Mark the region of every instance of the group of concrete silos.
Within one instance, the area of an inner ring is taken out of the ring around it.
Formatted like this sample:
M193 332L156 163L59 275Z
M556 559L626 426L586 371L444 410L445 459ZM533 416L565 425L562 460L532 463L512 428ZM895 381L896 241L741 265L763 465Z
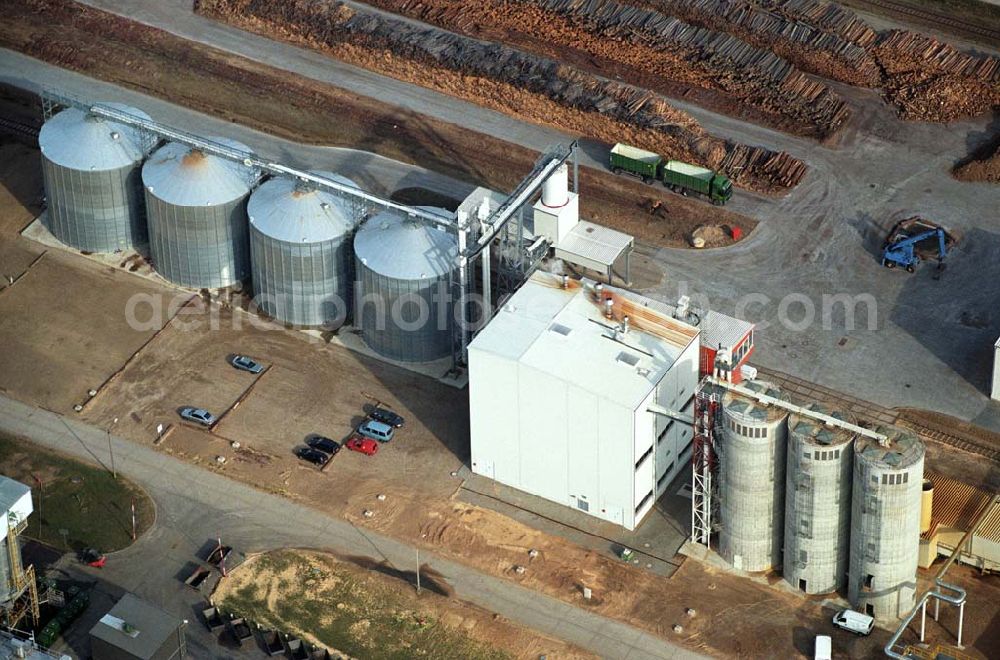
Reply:
M85 252L111 252L148 247L151 264L167 280L182 287L216 289L250 281L259 310L285 324L308 327L338 327L353 313L363 339L376 353L398 361L430 361L450 355L452 348L452 316L449 296L440 294L450 286L457 256L457 241L453 233L413 221L394 211L384 211L363 222L352 200L297 179L275 177L261 183L255 171L242 163L205 153L177 142L160 145L131 127L72 108L59 112L43 125L39 138L47 203L44 225L59 241ZM214 142L251 154L244 144L215 137ZM118 104L106 104L138 117L150 119L143 111ZM349 180L328 172L316 173L355 187Z
M924 448L918 437L896 428L876 429L890 439L884 443L832 426L728 391L723 394L721 428L717 441L720 465L719 484L720 514L719 553L737 569L752 572L780 569L786 582L807 594L823 594L846 590L852 606L879 619L892 619L906 613L914 604L921 518ZM752 381L746 387L775 398L783 397L775 387ZM809 408L844 420L843 416L813 404Z

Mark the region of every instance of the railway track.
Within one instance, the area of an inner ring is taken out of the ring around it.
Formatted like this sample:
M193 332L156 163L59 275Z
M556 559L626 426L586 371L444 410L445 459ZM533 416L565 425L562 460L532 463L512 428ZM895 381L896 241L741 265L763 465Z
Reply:
M1000 44L1000 31L987 27L935 12L914 7L908 4L891 0L852 0L851 5L878 7L891 13L914 17L930 23L948 27L954 32L974 35L991 40L996 44Z
M948 445L964 451L985 457L995 462L1000 462L1000 447L990 445L973 439L926 426L902 417L898 424L915 432L922 437L939 443Z
M31 140L37 140L40 129L34 125L14 120L8 117L0 117L0 133L17 136Z
M860 421L872 424L894 425L904 427L918 434L921 438L949 446L1000 463L1000 445L993 445L960 432L951 432L923 424L907 417L905 411L901 414L897 410L888 409L834 390L824 387L778 371L757 367L760 377L777 385L798 404L817 401L853 415Z

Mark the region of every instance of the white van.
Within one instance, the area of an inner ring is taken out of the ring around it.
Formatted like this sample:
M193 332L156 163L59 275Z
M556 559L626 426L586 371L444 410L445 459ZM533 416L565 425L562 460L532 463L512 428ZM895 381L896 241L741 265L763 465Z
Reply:
M814 660L832 660L832 640L830 636L824 635L816 635L814 649Z
M842 610L833 617L832 622L837 626L845 630L861 635L868 635L872 630L874 623L874 618L866 614L850 610Z

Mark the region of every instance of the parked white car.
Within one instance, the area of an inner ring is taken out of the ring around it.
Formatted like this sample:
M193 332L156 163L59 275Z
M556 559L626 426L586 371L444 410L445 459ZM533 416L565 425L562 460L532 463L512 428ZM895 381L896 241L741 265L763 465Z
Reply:
M874 619L872 616L851 610L842 610L833 617L832 621L836 626L859 635L868 635L872 630L874 623Z

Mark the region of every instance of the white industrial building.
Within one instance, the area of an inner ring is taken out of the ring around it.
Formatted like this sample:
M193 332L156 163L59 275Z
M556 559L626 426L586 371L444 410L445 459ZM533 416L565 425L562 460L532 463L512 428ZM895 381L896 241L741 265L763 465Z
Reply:
M512 487L577 509L632 530L653 507L653 503L690 459L692 427L662 413L669 411L691 418L699 371L699 330L671 317L664 306L631 293L605 285L538 272L495 313L495 317L468 346L472 471Z

